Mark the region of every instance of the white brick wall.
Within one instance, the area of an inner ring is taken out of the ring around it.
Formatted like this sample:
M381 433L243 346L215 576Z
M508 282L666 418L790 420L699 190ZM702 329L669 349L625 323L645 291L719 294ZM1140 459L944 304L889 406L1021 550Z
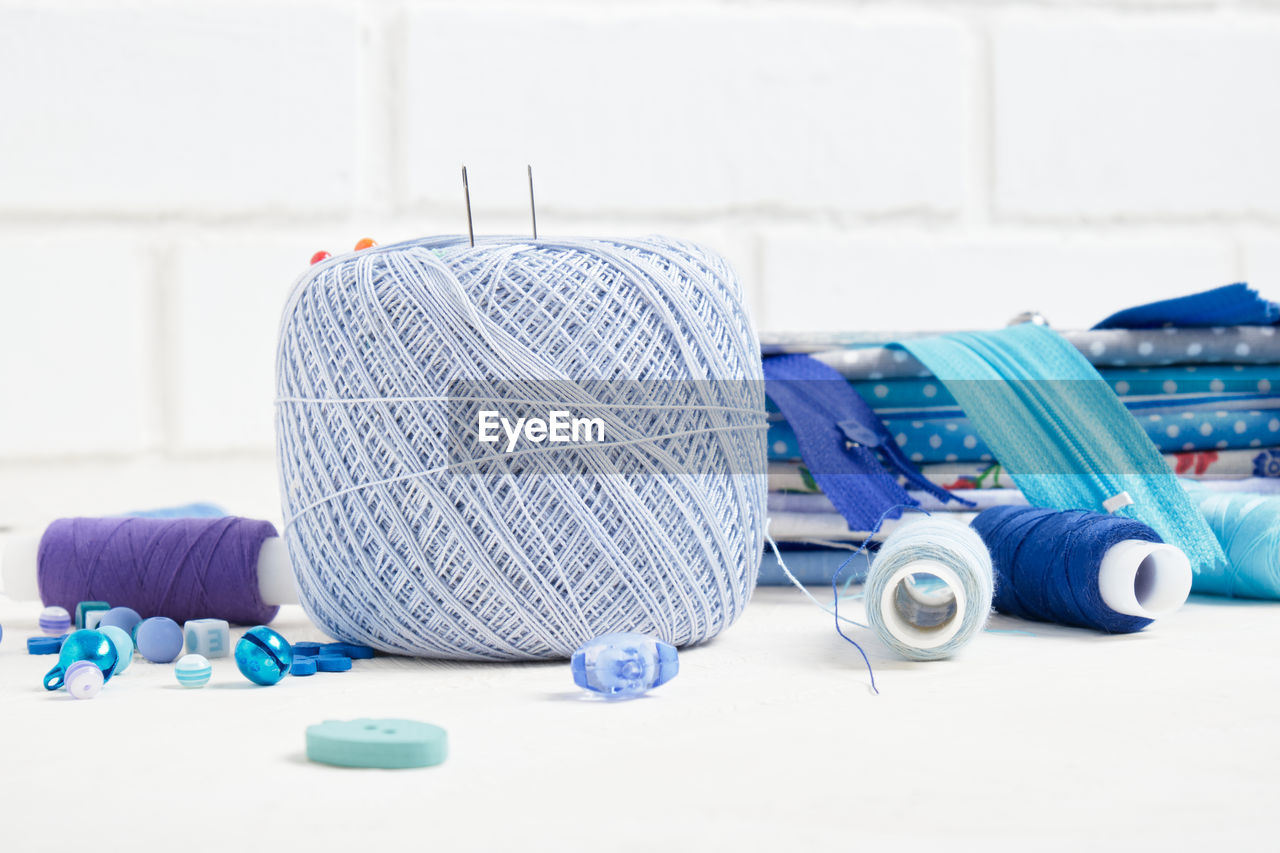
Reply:
M662 211L685 215L739 209L858 212L925 210L955 213L963 203L966 113L973 73L970 38L961 26L945 19L894 18L802 9L780 14L777 5L745 10L732 6L704 7L673 17L672 8L575 7L559 12L533 7L495 17L492 11L424 6L411 12L406 30L405 144L408 185L413 200L448 204L457 200L456 162L466 161L476 168L475 203L519 209L528 202L520 180L525 162L535 162L547 204L570 211Z
M351 201L355 129L348 117L355 107L357 29L352 15L321 5L222 7L216 4L174 7L155 5L83 9L71 3L47 3L33 8L5 9L0 20L0 100L7 114L0 124L0 206L14 212L157 214L178 211L206 214L260 210L291 210L303 214L342 209Z
M1222 21L1196 14L1154 18L1089 16L1079 22L1056 20L1062 16L1017 17L998 23L993 32L996 205L1001 214L1040 217L1192 217L1215 213L1280 216L1280 170L1275 163L1280 144L1280 100L1273 87L1280 82L1280 22L1258 17L1233 17Z
M1026 307L1042 310L1059 326L1084 325L1127 303L1244 278L1280 297L1280 0L1055 0L1046 4L701 0L697 2L500 3L495 0L297 0L161 3L138 0L0 2L0 293L0 525L207 497L261 515L275 506L270 423L274 341L281 298L315 249L342 251L362 236L391 240L465 229L457 165L470 164L476 227L483 234L527 231L524 163L534 163L543 234L671 233L702 240L726 254L745 280L764 329L996 326Z

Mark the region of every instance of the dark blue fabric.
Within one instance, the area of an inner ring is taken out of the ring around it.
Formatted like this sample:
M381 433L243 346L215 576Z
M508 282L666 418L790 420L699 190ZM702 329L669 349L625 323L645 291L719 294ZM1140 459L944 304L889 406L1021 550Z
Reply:
M1148 525L1125 517L1077 510L1059 511L1050 509L1006 506L989 509L979 514L971 525L990 550L996 577L993 605L999 612L1027 619L1095 629L1112 633L1130 633L1142 630L1151 620L1114 612L1103 602L1098 586L1099 570L1104 552L1122 540L1163 541Z
M1280 305L1262 298L1244 283L1237 283L1186 296L1140 305L1117 312L1095 325L1093 329L1144 329L1166 327L1205 327L1251 325L1271 325L1280 322Z
M897 517L901 511L891 511L893 507L918 505L879 462L872 449L879 450L887 462L915 486L945 500L958 498L924 478L907 458L871 408L834 369L806 355L789 355L763 359L766 392L794 430L801 456L813 479L848 523L851 530L875 531L883 516Z

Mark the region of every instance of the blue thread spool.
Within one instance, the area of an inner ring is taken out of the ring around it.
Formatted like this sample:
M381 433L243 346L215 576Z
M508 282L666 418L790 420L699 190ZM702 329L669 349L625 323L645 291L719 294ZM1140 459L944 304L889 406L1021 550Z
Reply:
M90 699L96 697L101 690L105 682L103 672L93 663L83 660L72 663L67 669L65 675L65 685L68 692L74 699Z
M1122 516L1075 510L1059 511L1044 508L1004 506L985 510L971 524L989 547L998 579L993 606L1008 615L1117 633L1138 632L1154 620L1174 611L1185 601L1192 584L1191 563L1179 549L1162 542L1154 530L1139 521Z
M212 671L210 663L204 656L197 654L187 654L175 665L175 677L180 685L187 688L203 688L210 680Z
M257 626L247 630L236 645L234 657L240 672L252 682L264 686L277 684L290 670L293 660L292 648L282 635L266 626Z
M66 673L72 665L78 661L86 661L95 665L102 671L104 683L114 675L118 661L118 657L115 646L107 636L97 630L83 629L70 634L63 643L59 655L59 662L44 676L44 685L47 690L55 690L63 686Z
M115 672L118 675L124 672L132 662L134 647L130 636L122 629L113 625L109 625L98 629L102 633L108 637L116 648L118 660Z
M51 636L60 636L69 632L71 625L71 617L67 609L57 606L50 606L43 609L39 617L38 624L41 631L45 634Z
M669 681L678 673L678 653L674 646L645 635L636 633L615 633L597 637L577 649L571 659L571 670L574 681L579 687L613 698L632 698Z

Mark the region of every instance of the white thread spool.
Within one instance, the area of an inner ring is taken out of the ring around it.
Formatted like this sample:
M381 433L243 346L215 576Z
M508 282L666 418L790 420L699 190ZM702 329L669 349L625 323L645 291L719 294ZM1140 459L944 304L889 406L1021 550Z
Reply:
M40 600L38 560L42 534L15 534L7 537L0 555L0 578L5 594L15 601L31 601ZM262 543L258 559L258 583L260 596L266 605L299 604L299 596L285 541L282 537L269 537Z

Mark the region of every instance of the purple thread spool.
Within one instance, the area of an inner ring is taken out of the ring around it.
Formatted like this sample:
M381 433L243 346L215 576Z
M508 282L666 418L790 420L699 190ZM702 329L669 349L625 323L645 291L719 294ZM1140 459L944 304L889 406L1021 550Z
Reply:
M66 607L85 600L105 600L141 613L165 616L180 623L194 618L216 617L239 623L269 623L279 608L261 600L257 565L263 544L278 535L271 523L235 517L166 519L117 517L60 519L50 524L40 541L37 560L39 591L44 602Z

